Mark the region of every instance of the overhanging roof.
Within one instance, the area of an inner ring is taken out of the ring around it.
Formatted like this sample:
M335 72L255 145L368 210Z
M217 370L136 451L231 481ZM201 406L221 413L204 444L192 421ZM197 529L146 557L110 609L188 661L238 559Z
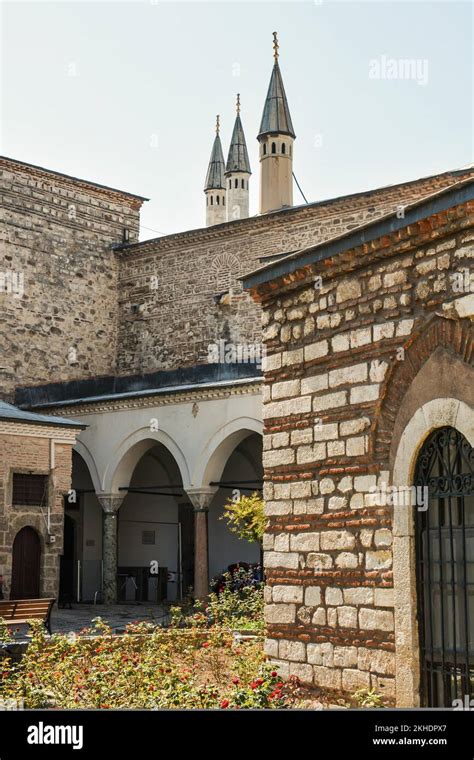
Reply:
M88 425L61 417L55 417L22 410L4 401L0 401L0 419L18 423L25 423L43 425L51 425L61 427L77 428L84 429Z

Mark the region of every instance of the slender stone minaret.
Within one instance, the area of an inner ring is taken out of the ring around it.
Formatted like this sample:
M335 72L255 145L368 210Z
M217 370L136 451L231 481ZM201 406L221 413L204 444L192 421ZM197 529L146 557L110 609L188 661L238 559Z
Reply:
M293 205L293 144L296 136L294 132L278 60L278 46L277 33L273 31L274 43L274 65L263 111L258 138L260 145L260 210L261 214Z
M224 171L225 167L221 143L219 134L220 128L220 118L218 114L216 118L216 135L213 146L206 178L204 191L206 196L206 226L222 223L226 221L226 197Z
M249 179L251 172L244 132L240 116L240 94L237 94L236 109L237 113L228 155L225 174L226 182L227 212L226 217L228 221L249 217Z

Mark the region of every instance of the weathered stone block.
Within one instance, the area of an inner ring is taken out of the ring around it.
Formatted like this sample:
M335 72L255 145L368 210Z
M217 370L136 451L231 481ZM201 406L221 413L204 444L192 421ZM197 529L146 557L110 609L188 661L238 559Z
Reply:
M359 612L359 625L362 630L379 630L392 631L394 628L394 620L393 613L390 611L369 609L370 608L361 608Z
M271 604L265 605L264 614L266 623L272 624L287 624L295 622L296 612L296 608L295 604Z
M304 552L309 551L319 551L319 543L320 534L316 532L308 532L306 533L292 534L290 538L290 545L291 551L300 551Z
M343 531L322 531L320 535L320 545L322 550L354 549L355 545L355 536L348 531L341 530Z
M307 586L305 589L304 599L305 605L312 607L320 606L321 602L321 588L318 586Z
M281 639L279 643L279 655L280 659L299 662L306 662L306 647L304 643L290 640Z
M298 554L286 552L273 552L264 552L264 565L269 568L278 567L297 569L298 565Z

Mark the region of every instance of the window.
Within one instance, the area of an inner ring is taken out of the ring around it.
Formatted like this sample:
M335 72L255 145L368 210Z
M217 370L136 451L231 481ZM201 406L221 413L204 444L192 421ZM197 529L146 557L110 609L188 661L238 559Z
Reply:
M142 533L142 545L155 545L155 531L153 530L143 530Z
M225 196L223 196L222 201L222 205L225 206Z
M20 505L37 506L46 505L47 499L48 476L32 474L13 473L12 505Z
M235 179L234 182L234 187L237 188L238 188L238 179Z
M290 144L289 149L289 154L291 158L292 152L292 148Z
M272 142L271 149L272 154L275 154L276 152L276 146L275 142Z
M229 189L231 189L232 183L231 179L229 179Z
M221 204L220 203L220 197L218 196L216 196L217 205Z
M286 147L285 143L282 143L282 151L281 149L282 154L285 154L286 152Z
M266 145L264 142L263 147L263 154L266 155Z
M243 178L241 181L241 188L244 189L245 189L245 181Z
M213 196L209 197L211 198L211 205L213 205Z
M206 205L208 205L209 199L210 198L206 197Z

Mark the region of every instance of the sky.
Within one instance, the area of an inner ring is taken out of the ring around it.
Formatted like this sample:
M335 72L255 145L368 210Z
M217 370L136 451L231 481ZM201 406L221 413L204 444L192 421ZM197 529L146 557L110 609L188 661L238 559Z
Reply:
M293 170L307 200L311 202L404 181L463 166L473 161L473 5L453 0L410 2L315 0L182 2L178 0L94 1L0 0L1 70L0 152L4 155L148 197L142 209L141 240L205 225L204 181L213 140L216 113L220 113L223 148L226 156L235 116L235 93L241 93L241 113L252 168L250 214L258 213L259 171L257 133L273 63L272 32L278 30L281 69L296 135ZM305 201L294 187L294 205Z

